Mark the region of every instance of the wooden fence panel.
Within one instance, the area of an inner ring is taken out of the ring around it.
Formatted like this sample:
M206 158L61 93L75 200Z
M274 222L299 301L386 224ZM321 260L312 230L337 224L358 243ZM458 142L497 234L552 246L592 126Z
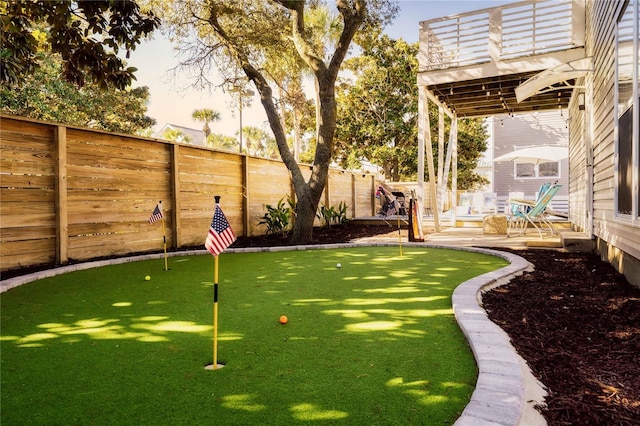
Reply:
M181 223L179 232L180 236L180 246L198 246L204 243L213 216L216 194L221 196L220 204L223 211L236 235L244 235L242 216L242 167L241 156L234 154L202 149L196 147L180 146L179 165L180 209L179 214Z
M336 207L343 201L347 206L347 213L348 217L354 209L354 204L352 198L352 189L353 181L351 173L332 170L329 174L329 181L328 185L329 189L329 207Z
M266 212L266 205L276 206L281 199L288 207L287 198L293 196L290 174L284 163L272 160L256 158L250 158L248 164L248 189L249 209L248 213L249 217L249 235L258 235L265 234L266 227L258 224Z
M54 138L54 127L40 123L32 123L27 131L20 119L3 118L0 128L0 222L1 266L2 270L13 269L43 263L55 262L56 245L55 209L51 208L55 203L56 161Z
M147 138L65 126L17 117L0 115L0 266L2 271L43 264L64 264L71 260L80 260L162 250L163 235L161 223L148 224L148 220L158 201L162 201L168 248L202 247L214 213L214 195L221 195L221 206L236 235L260 235L266 230L258 224L266 211L265 204L273 205L294 195L289 172L282 162ZM336 206L341 202L347 203L349 217L370 214L374 177L332 170L321 203ZM300 165L306 179L311 175L311 166Z
M366 217L375 215L376 205L374 196L376 188L375 185L375 180L374 176L366 174L353 174L354 184L354 189L355 207L353 213L353 217Z
M164 213L171 212L170 153L167 145L151 141L83 129L68 128L66 137L67 149L67 186L68 258L75 260L84 260L102 256L111 256L162 249L162 224L148 224L148 220L158 201L162 200ZM166 242L171 246L171 234Z

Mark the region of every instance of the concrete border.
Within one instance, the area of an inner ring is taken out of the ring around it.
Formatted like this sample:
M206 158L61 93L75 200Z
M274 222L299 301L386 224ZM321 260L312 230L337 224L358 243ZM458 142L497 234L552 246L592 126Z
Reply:
M479 370L476 386L470 401L455 424L459 426L539 424L546 424L539 417L534 421L530 418L532 408L527 406L528 402L542 402L530 397L531 391L527 389L534 380L528 367L510 343L508 335L494 323L490 321L481 303L481 293L509 282L513 278L533 268L524 258L513 254L496 250L471 247L459 247L426 243L407 243L405 247L424 247L475 252L497 256L511 262L508 266L473 278L460 284L452 293L452 304L455 317L471 348ZM144 260L163 258L165 254L159 253L82 263L61 267L0 281L0 293L24 284L40 279L80 270ZM318 245L228 249L230 253L270 252L300 250L347 248L354 247L397 246L396 242L368 242ZM168 253L169 257L207 254L206 249ZM540 386L534 386L536 395L540 395Z
M510 265L468 280L457 287L452 296L454 315L472 350L479 370L477 384L470 401L456 422L456 426L501 425L544 425L547 421L532 407L536 403L542 403L544 392L541 385L535 379L526 363L517 353L511 344L509 336L497 325L490 321L482 305L481 296L483 292L507 283L514 277L532 269L531 265L523 258L514 254L486 249L479 249L476 251L501 257L509 261Z

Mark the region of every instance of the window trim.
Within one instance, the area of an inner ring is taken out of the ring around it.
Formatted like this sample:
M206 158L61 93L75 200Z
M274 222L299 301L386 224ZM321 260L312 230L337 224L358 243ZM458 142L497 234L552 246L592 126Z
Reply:
M539 164L529 163L515 163L514 161L513 168L513 173L514 179L531 180L537 180L554 179L558 180L562 178L562 161L558 161L557 164L558 174L554 176L540 176ZM518 176L517 172L517 168L518 164L534 164L534 176Z
M614 197L613 216L617 221L640 228L640 103L639 82L640 76L640 56L639 52L640 46L639 38L640 34L639 26L640 16L640 0L630 0L622 11L616 25L614 41L615 45L614 78L614 106L613 110L614 120ZM619 24L630 6L636 8L633 14L633 45L632 68L633 77L632 102L621 111L619 103ZM631 186L631 201L632 207L631 214L619 213L619 185L620 151L619 145L620 139L620 120L629 108L633 108L632 115L631 155L632 155L631 167L633 171Z

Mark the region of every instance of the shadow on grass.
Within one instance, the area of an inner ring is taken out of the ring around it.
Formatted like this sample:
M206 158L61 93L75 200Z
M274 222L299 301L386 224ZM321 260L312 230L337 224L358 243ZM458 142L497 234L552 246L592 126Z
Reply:
M472 355L453 317L450 298L453 289L462 281L505 265L503 259L460 251L429 249L405 249L401 258L397 248L383 247L222 255L220 259L218 357L225 367L213 372L203 368L212 361L213 258L202 256L171 259L169 271L164 271L162 261L147 261L76 272L31 283L1 295L2 424L283 424L318 422L353 424L452 424L465 406L473 390L477 372ZM289 323L281 326L279 316L288 315Z

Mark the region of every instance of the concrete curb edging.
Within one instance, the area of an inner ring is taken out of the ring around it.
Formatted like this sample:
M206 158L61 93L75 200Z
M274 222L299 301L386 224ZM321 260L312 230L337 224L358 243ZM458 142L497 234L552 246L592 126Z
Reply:
M500 425L517 425L522 423L526 394L525 374L531 375L527 365L519 356L511 344L508 336L503 330L490 320L481 305L481 293L507 283L514 277L520 275L533 267L523 258L511 253L488 249L471 247L457 247L424 243L407 243L406 247L423 247L470 251L497 256L511 262L508 266L473 278L462 283L452 293L452 304L455 317L472 350L479 370L476 386L470 401L454 425L461 426ZM40 279L80 270L144 260L163 258L164 254L160 253L74 264L0 281L0 293L24 284ZM361 242L325 245L293 246L256 248L227 249L231 253L321 249L328 249L369 246L394 246L398 244L386 242ZM168 257L208 254L206 250L187 251L167 253Z
M498 326L490 320L481 305L481 293L509 282L512 278L532 269L531 265L522 257L510 253L484 249L479 252L501 257L510 262L508 266L473 278L459 285L453 292L452 303L455 317L472 350L479 370L477 384L470 401L456 422L456 426L501 425L517 425L522 424L527 394L525 373L530 374L526 365L514 349L507 334Z

